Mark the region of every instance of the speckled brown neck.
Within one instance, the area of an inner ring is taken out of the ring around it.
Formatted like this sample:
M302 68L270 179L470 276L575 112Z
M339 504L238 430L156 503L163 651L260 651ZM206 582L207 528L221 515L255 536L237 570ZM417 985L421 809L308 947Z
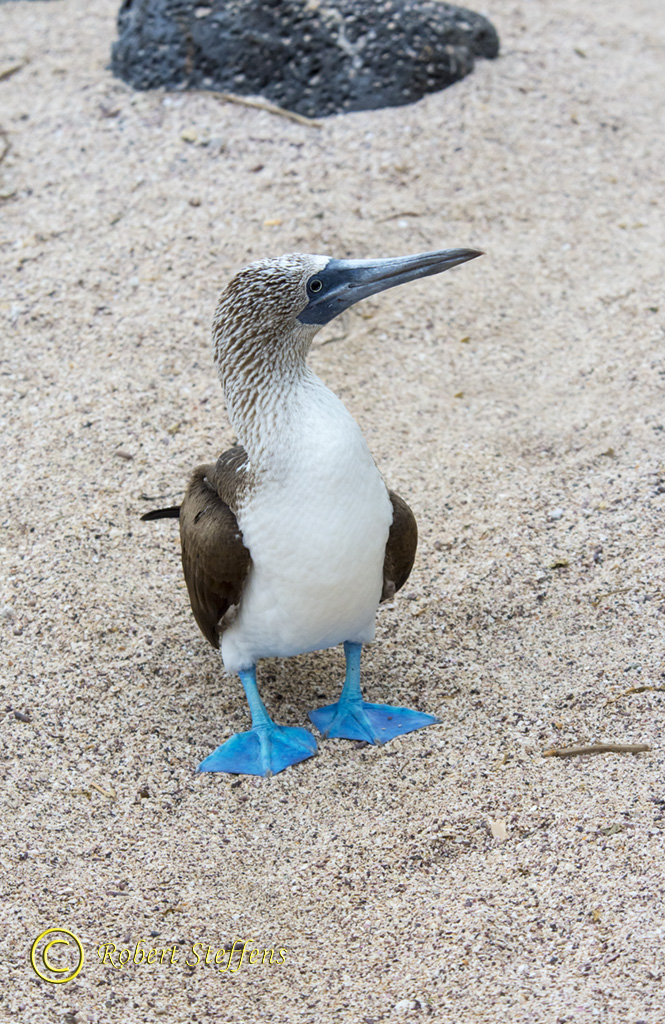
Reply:
M282 422L288 418L288 407L308 371L305 360L306 348L296 348L291 340L287 344L275 335L266 334L229 342L227 334L217 349L215 357L230 419L241 443L246 447L252 458L271 441Z
M221 295L212 324L213 352L232 424L253 462L268 448L273 449L289 416L289 404L309 373L306 363L306 356L318 326L299 324L296 317L307 301L305 287L301 280L305 261L314 261L315 268L321 259L296 255L287 257L276 267L274 261L262 261L239 273ZM294 269L302 273L294 276Z

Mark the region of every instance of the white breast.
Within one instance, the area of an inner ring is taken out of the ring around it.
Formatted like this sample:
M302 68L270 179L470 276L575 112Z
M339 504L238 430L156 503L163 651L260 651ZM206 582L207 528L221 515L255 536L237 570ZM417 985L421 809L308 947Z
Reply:
M231 673L247 667L263 657L292 655L337 645L343 641L368 642L374 636L374 620L382 589L385 550L393 511L385 484L374 463L360 429L339 400L317 379L309 376L306 386L290 404L289 419L281 424L281 436L245 505L238 511L238 521L253 562L235 621L222 633L222 652L225 666Z

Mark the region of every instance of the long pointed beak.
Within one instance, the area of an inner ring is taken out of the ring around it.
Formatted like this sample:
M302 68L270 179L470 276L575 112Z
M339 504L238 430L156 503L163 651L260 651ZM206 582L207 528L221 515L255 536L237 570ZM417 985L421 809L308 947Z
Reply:
M482 251L467 249L450 249L407 256L374 260L346 260L330 259L324 269L310 278L307 285L309 304L297 318L302 323L323 325L360 300L376 293L416 279L440 273L482 255Z

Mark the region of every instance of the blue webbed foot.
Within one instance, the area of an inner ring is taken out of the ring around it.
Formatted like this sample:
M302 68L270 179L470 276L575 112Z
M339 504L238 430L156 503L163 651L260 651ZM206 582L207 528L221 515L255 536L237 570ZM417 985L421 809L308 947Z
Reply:
M211 771L264 776L271 776L312 756L317 750L316 738L305 728L280 726L271 720L259 695L256 680L256 666L239 672L244 687L252 717L252 729L233 736L202 761L198 768L199 773Z
M395 737L426 726L438 723L440 720L434 716L405 708L364 702L344 702L340 699L338 703L317 709L309 713L309 718L325 737L338 737L365 741L373 744L386 742Z
M383 743L395 737L439 722L440 720L434 716L402 707L368 703L362 699L360 688L360 668L361 644L346 642L344 646L346 661L346 678L339 701L335 704L323 707L309 713L309 718L324 736L361 740L374 744Z
M317 750L316 738L307 729L296 727L284 727L271 722L233 736L202 761L198 768L199 772L211 771L264 776L274 775L291 765L296 764L312 756Z

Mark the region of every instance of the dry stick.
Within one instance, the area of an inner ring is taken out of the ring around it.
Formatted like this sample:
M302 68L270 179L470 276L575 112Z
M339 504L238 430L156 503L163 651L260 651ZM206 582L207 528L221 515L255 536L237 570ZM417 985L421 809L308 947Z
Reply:
M317 348L323 347L337 342L346 338L349 332L343 332L345 333L338 334L319 343L316 347Z
M406 211L398 211L379 219L376 223L385 223L400 217L412 217L419 218L427 215L426 212L405 210Z
M591 604L594 606L598 605L603 599L620 594L628 593L636 588L633 587L622 587L598 594L596 597L591 599Z
M0 155L0 164L4 160L10 150L11 145L7 131L2 127L0 127L0 137L2 148Z
M638 686L631 687L625 691L610 699L606 702L605 707L616 702L625 696L631 695L637 693L641 693L647 691L665 692L665 687L649 685L644 685Z
M88 783L90 788L94 789L102 795L110 799L116 800L116 795L115 791L111 786L110 792L105 790L95 782Z
M265 100L240 96L236 94L219 92L212 92L212 95L225 102L233 103L253 108L285 118L294 122L308 127L321 128L322 126L321 122L285 109L277 105L271 103Z
M565 748L554 748L542 753L544 757L568 757L590 755L610 752L619 753L631 753L635 754L652 750L651 745L643 744L633 744L599 743L590 745L578 746L573 746Z
M27 65L29 62L27 59L5 67L0 69L0 81L7 79Z

